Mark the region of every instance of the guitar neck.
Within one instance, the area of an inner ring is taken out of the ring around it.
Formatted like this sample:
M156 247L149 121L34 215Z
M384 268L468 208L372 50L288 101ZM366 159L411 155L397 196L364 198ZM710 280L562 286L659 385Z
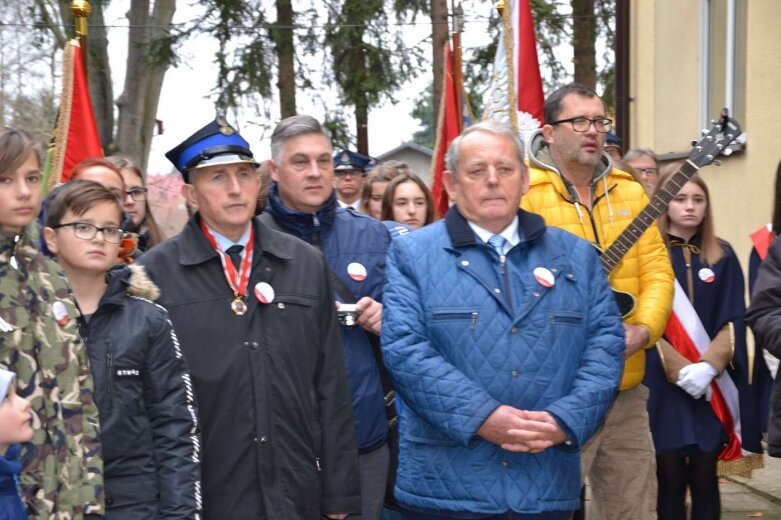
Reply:
M608 276L642 235L668 207L670 202L680 190L697 172L700 168L688 160L675 174L671 176L660 190L656 193L651 201L633 220L607 249L601 254L601 262L605 272Z

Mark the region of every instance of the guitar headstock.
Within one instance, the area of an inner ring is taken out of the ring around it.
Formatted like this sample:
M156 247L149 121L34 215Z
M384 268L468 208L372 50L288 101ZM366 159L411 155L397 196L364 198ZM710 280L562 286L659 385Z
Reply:
M711 129L698 141L693 143L694 147L688 159L698 167L702 167L713 163L719 155L731 155L732 149L727 147L742 133L741 125L734 119L729 116L728 111L725 107L722 111L720 119L712 122Z

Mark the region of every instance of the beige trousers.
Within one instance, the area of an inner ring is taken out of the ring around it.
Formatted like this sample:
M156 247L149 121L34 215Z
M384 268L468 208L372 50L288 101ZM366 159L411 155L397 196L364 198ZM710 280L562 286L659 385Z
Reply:
M582 477L587 478L591 500L586 501L586 520L656 520L657 482L655 452L650 430L647 408L648 390L644 385L640 385L620 392L607 414L604 425L585 445L582 452Z

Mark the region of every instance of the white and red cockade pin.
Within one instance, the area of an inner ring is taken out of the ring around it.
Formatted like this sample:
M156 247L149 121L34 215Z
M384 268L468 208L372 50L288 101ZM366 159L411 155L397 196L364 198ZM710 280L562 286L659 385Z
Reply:
M61 326L65 326L68 322L70 318L69 318L66 306L62 301L57 300L53 302L52 307L52 311L56 321Z
M701 268L698 273L698 277L705 283L712 283L715 279L715 275L714 271L709 268Z
M260 282L255 285L254 290L255 296L260 302L264 304L268 304L273 302L275 297L275 292L272 286L265 282Z
M361 282L365 280L367 276L367 272L365 266L357 262L352 262L347 267L347 271L350 278L357 282Z
M546 288L552 287L555 283L555 278L552 272L546 268L542 267L536 267L533 272L535 279L540 285Z

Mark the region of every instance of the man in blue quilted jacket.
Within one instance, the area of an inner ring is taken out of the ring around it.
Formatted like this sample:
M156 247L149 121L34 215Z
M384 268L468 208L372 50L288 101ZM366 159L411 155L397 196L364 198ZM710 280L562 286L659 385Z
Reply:
M445 186L454 204L445 219L392 242L387 262L382 331L382 354L399 396L400 456L395 492L405 519L508 519L565 520L579 507L580 475L580 448L598 428L617 391L623 365L624 337L619 314L593 246L563 230L546 227L541 217L517 208L529 184L522 141L510 128L486 121L468 128L451 145L446 158Z

